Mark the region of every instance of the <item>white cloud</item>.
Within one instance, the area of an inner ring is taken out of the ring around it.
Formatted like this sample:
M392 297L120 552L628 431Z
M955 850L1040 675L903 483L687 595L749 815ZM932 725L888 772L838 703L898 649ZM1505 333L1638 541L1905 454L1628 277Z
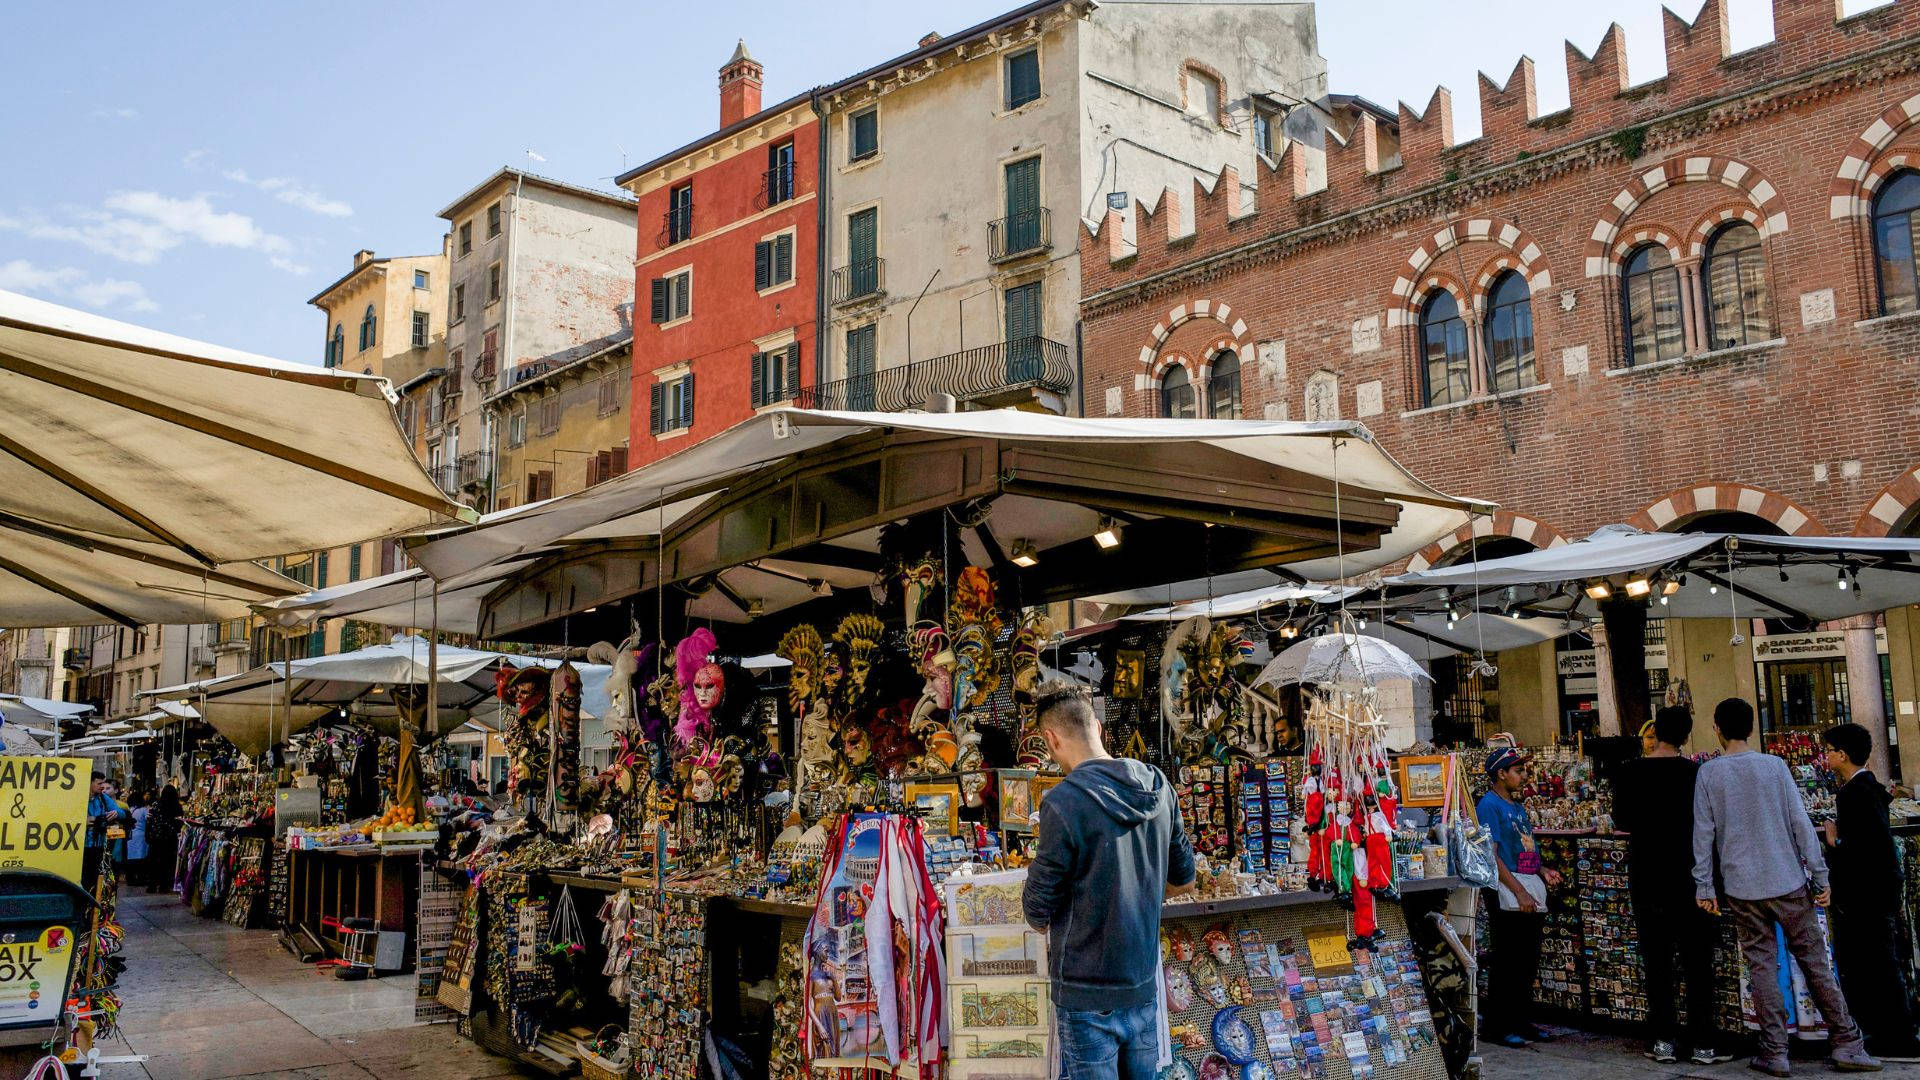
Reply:
M141 283L111 278L94 279L84 271L74 267L43 268L26 261L17 259L0 264L0 289L39 294L76 303L99 310L122 308L135 312L156 312L159 306L149 298Z
M95 119L115 119L132 120L137 119L142 115L138 109L126 107L113 108L99 107L91 111L90 116Z
M14 231L33 239L80 244L90 250L126 262L145 265L156 263L163 254L191 240L216 247L255 251L274 257L288 256L294 248L286 238L269 232L244 213L217 210L205 195L177 199L149 191L115 192L104 201L104 209L69 209L62 221L40 214L0 215L0 231Z
M322 193L295 180L284 177L254 178L242 168L229 168L221 171L221 175L227 180L253 187L272 196L278 201L319 215L333 217L351 217L355 211L346 201L329 198ZM196 150L188 154L184 160L189 168L200 168L201 162L211 156L208 152Z

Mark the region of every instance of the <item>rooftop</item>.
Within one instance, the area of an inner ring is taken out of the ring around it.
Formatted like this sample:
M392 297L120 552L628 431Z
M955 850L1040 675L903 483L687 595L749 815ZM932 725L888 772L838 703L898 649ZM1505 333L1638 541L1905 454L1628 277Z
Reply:
M508 167L503 167L463 194L440 212L437 216L451 221L466 207L502 183L515 182L599 201L606 204L631 209L636 202L629 196L573 184Z

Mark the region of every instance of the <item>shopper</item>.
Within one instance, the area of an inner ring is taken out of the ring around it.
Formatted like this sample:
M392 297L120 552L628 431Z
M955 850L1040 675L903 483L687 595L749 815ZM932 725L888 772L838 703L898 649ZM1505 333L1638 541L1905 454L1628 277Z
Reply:
M90 795L87 808L87 827L83 850L82 883L90 894L94 892L102 861L108 850L107 830L119 820L118 806L108 792L108 783L105 774L95 770L91 775Z
M1713 967L1717 933L1711 919L1695 903L1692 889L1694 796L1698 765L1680 752L1692 733L1693 718L1686 706L1662 706L1642 734L1649 748L1643 757L1622 763L1613 776L1615 825L1629 832L1630 889L1645 974L1652 1044L1645 1056L1664 1064L1684 1058L1704 1066L1732 1059L1716 1049ZM1675 951L1686 990L1687 1026L1683 1034L1678 1020L1675 969Z
M1539 965L1548 887L1559 883L1559 872L1542 868L1533 835L1533 827L1522 798L1530 767L1524 753L1514 746L1493 749L1484 765L1491 787L1475 807L1481 823L1491 832L1496 852L1499 881L1489 913L1492 953L1490 962L1489 1013L1483 1027L1486 1038L1516 1049L1548 1037L1528 1021L1533 986Z
M125 884L130 887L142 884L146 871L146 861L148 856L146 824L151 812L150 799L145 791L134 793L131 802L132 827L129 831L126 847Z
M1833 1067L1845 1071L1877 1071L1881 1066L1867 1052L1832 973L1814 908L1830 901L1828 872L1810 819L1787 765L1780 759L1749 748L1755 713L1748 702L1730 697L1715 707L1714 725L1724 753L1700 767L1695 794L1693 843L1695 894L1699 907L1717 916L1722 906L1715 889L1716 871L1739 938L1760 1023L1760 1049L1750 1068L1774 1076L1789 1076L1786 1007L1779 984L1775 929L1779 926L1831 1035Z
M1101 730L1088 693L1074 683L1052 682L1037 689L1034 706L1043 738L1054 759L1069 772L1049 793L1038 814L1038 848L1025 885L1023 907L1027 923L1048 935L1049 968L1065 1078L1069 1080L1152 1080L1159 1072L1158 1006L1159 924L1164 898L1191 890L1195 875L1194 854L1182 827L1171 786L1157 768L1136 760L1111 758L1103 748Z
M1827 763L1840 781L1835 819L1825 824L1833 899L1830 915L1835 964L1844 995L1872 1055L1886 1061L1920 1061L1920 1045L1896 948L1896 916L1902 890L1899 861L1888 820L1889 795L1873 772L1865 767L1873 742L1867 728L1849 722L1829 729L1822 735Z
M146 831L148 859L145 875L148 893L171 891L177 860L179 829L183 814L179 794L175 785L168 783L161 792L149 812Z

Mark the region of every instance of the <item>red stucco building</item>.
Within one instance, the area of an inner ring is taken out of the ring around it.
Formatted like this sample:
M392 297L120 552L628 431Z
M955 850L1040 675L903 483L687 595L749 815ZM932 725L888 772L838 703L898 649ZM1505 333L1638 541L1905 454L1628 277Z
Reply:
M617 181L638 198L639 233L636 253L632 431L628 467L642 466L723 430L763 409L786 403L814 379L814 346L817 317L816 196L818 121L806 94L763 108L761 102L762 67L741 45L720 72L720 125L714 132L622 175Z

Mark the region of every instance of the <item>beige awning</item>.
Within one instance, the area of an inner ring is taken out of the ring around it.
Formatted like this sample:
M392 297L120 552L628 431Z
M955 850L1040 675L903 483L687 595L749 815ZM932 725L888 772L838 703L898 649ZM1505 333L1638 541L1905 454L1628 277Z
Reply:
M335 547L475 516L442 495L416 460L395 421L385 380L279 361L136 327L0 291L0 579L0 615L7 625L201 621L244 613L246 604L297 590L231 565L250 560ZM39 547L20 554L28 537Z

